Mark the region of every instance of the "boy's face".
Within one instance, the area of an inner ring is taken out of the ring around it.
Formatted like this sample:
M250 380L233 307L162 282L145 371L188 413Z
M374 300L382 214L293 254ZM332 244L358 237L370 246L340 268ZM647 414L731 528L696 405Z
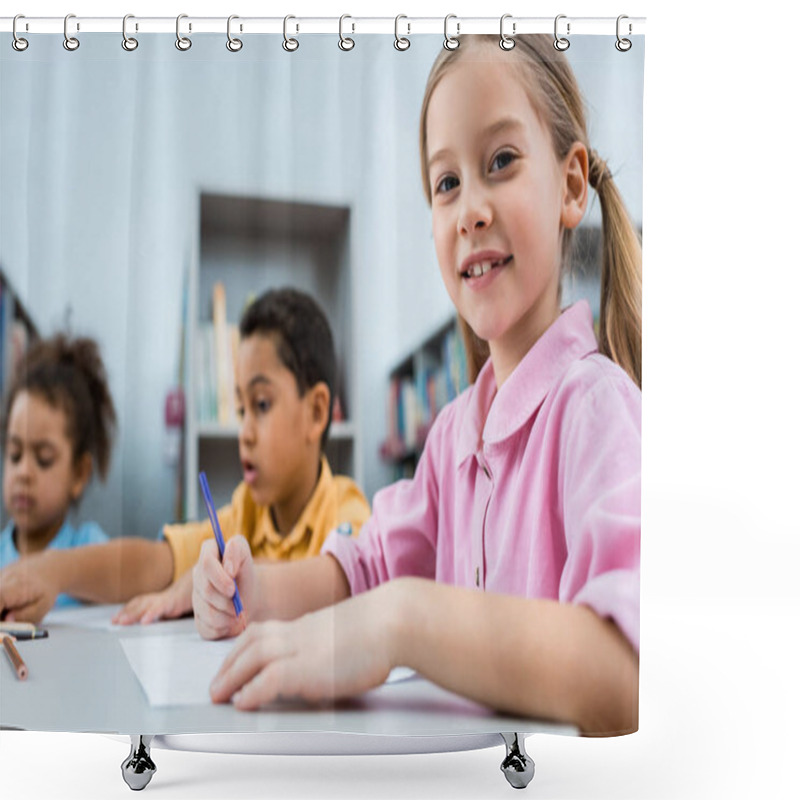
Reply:
M295 376L281 361L273 336L254 334L242 340L238 350L236 383L237 411L240 419L239 450L244 478L256 503L265 507L292 504L299 487L304 487L311 472L315 477L319 466L320 442L318 427L315 423L310 391L301 397Z
M3 485L3 499L7 510L15 523L18 547L37 549L46 545L58 531L72 502L79 497L85 484L84 477L74 463L72 445L66 433L66 415L62 409L53 406L38 394L22 391L16 396L10 412L4 458Z

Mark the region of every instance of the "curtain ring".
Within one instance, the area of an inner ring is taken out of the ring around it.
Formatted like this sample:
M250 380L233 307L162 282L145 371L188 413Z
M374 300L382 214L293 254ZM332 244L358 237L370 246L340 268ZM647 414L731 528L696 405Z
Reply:
M176 19L176 38L175 47L181 51L186 51L191 48L192 42L190 38L182 36L180 30L180 23L182 19L188 18L188 14L179 14ZM189 28L191 32L191 24Z
M456 21L456 36L450 36L448 33L448 23L450 19L457 19L456 14L449 14L445 17L444 24L444 36L445 36L443 45L445 49L453 51L458 48L459 44L458 36L460 35L460 22Z
M343 23L345 19L352 19L351 15L345 14L340 17L339 24L339 41L338 45L341 50L345 51L349 51L353 49L355 45L354 39L343 36ZM355 23L351 23L352 27L353 34L355 30Z
M512 37L516 34L516 26L515 22L512 22L512 36L507 36L504 32L504 24L506 19L512 19L512 14L505 14L501 17L500 24L500 39L499 44L500 48L506 51L512 50L515 45L515 41Z
M620 37L620 22L624 19L628 19L627 15L621 15L617 18L616 27L616 39L615 46L618 51L625 52L631 49L632 43L630 39ZM628 34L632 34L632 27L630 23L628 23Z
M64 39L63 46L66 50L71 51L77 50L80 44L79 40L75 37L68 36L68 20L77 16L74 14L66 14L64 21Z
M134 18L133 14L128 14L123 17L122 26L122 41L121 45L125 51L131 52L137 49L138 45L138 39L127 36L127 21Z
M284 19L283 28L283 36L284 40L282 44L284 50L288 52L293 52L299 48L299 41L294 38L289 38L287 32L289 20L293 20L297 18L291 15L287 15ZM299 31L299 24L296 29Z
M408 50L411 45L410 39L399 36L399 22L402 18L408 20L406 15L400 14L395 19L395 38L394 47L399 51L403 51ZM406 23L408 30L407 32L410 36L410 23Z
M237 52L241 50L243 46L242 40L231 36L231 21L240 18L236 15L232 15L228 17L227 26L227 38L226 47L231 52Z
M566 15L560 14L555 17L554 28L554 40L553 44L555 49L562 52L567 50L570 45L570 41L566 38L559 36L558 29L558 24L560 19L567 19ZM567 21L567 36L570 32L570 23Z
M17 29L17 20L25 18L24 15L18 14L13 18L12 29L13 38L12 43L13 49L18 52L22 52L28 48L29 44L27 39L18 36Z

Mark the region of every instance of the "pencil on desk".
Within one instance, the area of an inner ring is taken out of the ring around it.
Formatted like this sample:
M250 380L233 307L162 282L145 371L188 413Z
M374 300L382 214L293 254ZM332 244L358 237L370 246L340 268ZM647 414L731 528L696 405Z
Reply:
M28 674L28 670L26 665L19 653L14 643L15 641L14 637L8 634L1 634L3 645L15 671L19 680L25 680Z

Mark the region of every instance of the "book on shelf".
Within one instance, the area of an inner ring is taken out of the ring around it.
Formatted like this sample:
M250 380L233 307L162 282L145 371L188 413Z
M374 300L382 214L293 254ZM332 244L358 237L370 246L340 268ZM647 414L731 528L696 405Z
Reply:
M195 345L195 392L197 421L201 424L216 423L223 426L232 426L235 421L235 364L240 338L238 325L227 322L225 290L223 283L216 283L213 290L212 321L198 324Z
M35 330L23 319L17 317L18 303L17 298L4 282L0 273L0 394L4 394L17 371L24 354L27 349L31 339L36 337Z
M381 448L381 453L386 460L394 461L416 457L422 449L425 439L436 416L443 407L468 386L466 355L461 337L456 328L452 326L443 334L434 353L430 347L421 348L411 360L412 368L399 371L390 377L386 403L387 437Z

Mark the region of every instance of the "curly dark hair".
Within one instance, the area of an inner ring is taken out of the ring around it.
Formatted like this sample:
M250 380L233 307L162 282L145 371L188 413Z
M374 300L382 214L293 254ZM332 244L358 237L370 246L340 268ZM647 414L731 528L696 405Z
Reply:
M322 447L326 444L331 421L335 391L336 363L332 332L325 314L315 300L303 292L292 288L267 290L246 308L240 321L239 329L242 340L255 334L277 335L277 352L281 361L294 376L301 396L318 382L322 382L328 386L330 397L328 413L328 422L322 437Z
M51 405L64 411L67 421L67 435L73 447L73 461L76 465L86 454L90 454L101 479L107 477L116 425L116 414L108 383L106 372L97 343L92 339L83 337L72 338L64 334L58 334L50 338L34 342L24 355L17 369L6 398L2 423L3 444L7 439L9 416L17 395L24 391L40 396Z

